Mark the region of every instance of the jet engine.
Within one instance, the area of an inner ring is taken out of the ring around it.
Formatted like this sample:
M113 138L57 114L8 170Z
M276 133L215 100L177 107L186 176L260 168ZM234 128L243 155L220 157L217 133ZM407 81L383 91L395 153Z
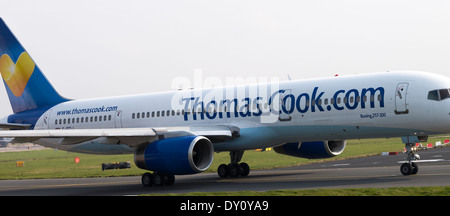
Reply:
M330 158L341 154L345 148L346 144L346 140L340 140L338 141L321 141L309 142L289 143L279 146L275 147L274 149L277 153L291 156L311 159Z
M201 136L184 136L182 137L177 137L158 140L151 143L136 150L135 155L135 162L138 167L142 169L168 174L176 175L191 174L202 172L209 168L213 160L214 150L211 141L205 137Z

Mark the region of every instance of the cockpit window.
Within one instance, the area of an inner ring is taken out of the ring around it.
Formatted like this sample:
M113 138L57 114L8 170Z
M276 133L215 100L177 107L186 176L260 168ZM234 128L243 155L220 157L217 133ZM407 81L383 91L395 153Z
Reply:
M439 101L438 91L436 90L432 90L434 91L429 91L428 96L428 100L434 100Z
M440 100L444 100L445 99L450 98L450 96L449 89L441 89L440 91L439 89Z
M439 101L444 100L450 98L450 89L438 89L440 90L435 90L429 91L428 96L428 100L432 100Z

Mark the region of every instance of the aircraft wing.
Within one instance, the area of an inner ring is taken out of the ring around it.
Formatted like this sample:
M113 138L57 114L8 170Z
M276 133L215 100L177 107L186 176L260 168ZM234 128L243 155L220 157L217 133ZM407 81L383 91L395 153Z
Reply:
M166 138L195 135L200 136L204 136L210 139L213 143L223 140L231 139L233 136L233 128L226 126L211 126L207 127L177 127L155 128L119 128L97 129L77 129L57 130L53 129L47 130L8 130L0 131L0 137L9 138L13 138L12 143L20 143L37 141L38 139L59 138L58 144L65 145L71 145L99 138L106 138L101 141L102 144L125 144L131 147L138 146L142 144L152 142L158 139L162 139Z

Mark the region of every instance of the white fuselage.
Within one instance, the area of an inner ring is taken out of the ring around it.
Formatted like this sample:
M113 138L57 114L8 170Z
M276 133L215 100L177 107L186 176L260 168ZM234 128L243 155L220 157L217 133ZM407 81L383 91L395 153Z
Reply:
M242 150L271 147L291 142L389 137L416 135L423 136L450 132L450 100L429 100L430 91L450 88L450 80L445 77L423 72L384 72L371 74L268 83L208 89L200 89L148 94L70 101L56 105L43 114L36 123L35 130L44 129L58 129L123 128L226 125L240 128L240 138L214 143L214 151ZM38 144L60 149L101 154L120 153L132 153L134 149L122 144L104 143L99 137L98 139L75 145L58 145L50 139L40 140Z

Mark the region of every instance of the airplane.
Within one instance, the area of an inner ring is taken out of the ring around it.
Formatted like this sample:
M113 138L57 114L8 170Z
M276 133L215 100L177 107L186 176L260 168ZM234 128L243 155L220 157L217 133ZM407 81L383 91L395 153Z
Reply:
M245 150L272 148L278 153L295 157L310 158L327 158L340 155L345 149L347 140L354 139L400 137L406 148L407 161L399 168L404 176L418 173L416 161L421 158L414 149L415 143L426 141L429 135L450 133L450 101L449 78L431 73L411 71L383 72L358 75L338 76L313 79L293 80L199 89L193 89L134 95L75 100L63 97L58 93L0 17L0 70L13 113L0 120L0 137L11 138L13 143L31 142L42 146L74 152L98 154L133 154L136 166L147 171L141 178L143 186L175 184L175 175L199 174L211 166L215 152L230 152L230 164L220 164L217 171L220 178L246 176L250 173L249 165L241 161Z

